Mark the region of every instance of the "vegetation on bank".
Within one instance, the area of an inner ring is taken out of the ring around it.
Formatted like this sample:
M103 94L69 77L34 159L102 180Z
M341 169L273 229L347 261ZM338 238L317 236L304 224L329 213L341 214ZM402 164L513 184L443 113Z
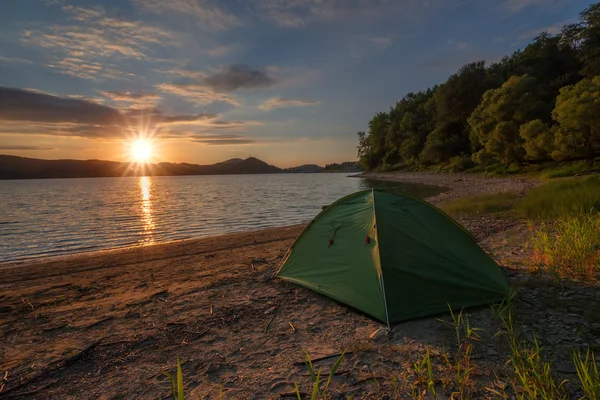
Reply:
M598 277L600 270L600 175L582 177L555 179L530 190L521 199L514 193L505 193L490 195L477 195L452 200L443 206L444 210L455 215L476 213L512 215L529 220L533 233L529 244L533 251L533 259L530 260L532 269L548 273L557 279L565 278L586 279Z
M547 167L557 162L581 160L592 160L600 155L600 44L600 2L591 5L581 13L579 22L563 26L561 34L542 33L526 47L488 66L483 61L467 64L441 84L417 93L409 93L387 112L379 112L370 120L368 132L359 132L358 155L362 164L369 169L390 170L400 168L422 168L441 167L453 170L486 169L508 172L511 168L518 170L525 164Z

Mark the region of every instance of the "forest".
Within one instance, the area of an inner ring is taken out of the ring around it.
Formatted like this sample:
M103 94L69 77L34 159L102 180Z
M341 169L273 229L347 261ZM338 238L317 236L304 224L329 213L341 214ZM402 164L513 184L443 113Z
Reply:
M579 160L591 160L600 155L600 3L594 3L581 12L578 22L563 26L559 34L542 33L524 48L489 65L482 61L466 64L444 82L420 92L407 94L387 112L379 112L368 123L368 132L358 132L358 156L361 164L367 169L389 170L407 168L445 167L452 170L463 170L500 164L505 167Z

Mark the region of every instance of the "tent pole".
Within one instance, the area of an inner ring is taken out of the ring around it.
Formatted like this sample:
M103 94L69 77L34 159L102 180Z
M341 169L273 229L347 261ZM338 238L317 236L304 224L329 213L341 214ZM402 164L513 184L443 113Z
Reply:
M381 266L381 259L378 251L379 258L380 274L380 282L382 289L384 304L385 311L386 315L386 320L388 332L391 331L391 328L389 316L384 282L383 273ZM374 226L377 237L377 246L379 246L378 236L377 229L377 223L376 219L375 202L374 190L372 187L372 198L373 212Z

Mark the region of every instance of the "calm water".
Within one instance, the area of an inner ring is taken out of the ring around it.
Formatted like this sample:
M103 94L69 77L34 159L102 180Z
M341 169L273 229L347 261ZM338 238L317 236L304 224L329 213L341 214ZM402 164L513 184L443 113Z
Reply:
M309 221L321 211L321 207L357 190L374 187L404 192L423 198L440 192L441 188L419 185L383 183L348 177L344 174L279 174L272 175L193 176L173 177L101 178L0 181L0 261L5 261L125 246L148 244L172 240L201 237L230 232L296 224Z

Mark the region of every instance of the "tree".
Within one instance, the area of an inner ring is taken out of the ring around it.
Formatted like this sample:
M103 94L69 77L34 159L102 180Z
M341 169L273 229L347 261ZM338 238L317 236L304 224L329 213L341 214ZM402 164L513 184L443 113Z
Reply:
M563 88L557 98L556 106L552 113L554 120L559 124L554 143L556 149L552 154L554 159L561 160L592 157L600 154L600 76L592 79L585 79L574 85Z
M459 120L450 121L444 122L428 135L423 151L420 155L420 161L425 165L430 165L439 164L449 160L457 155L461 155L468 146L468 134L465 130L464 122Z
M468 120L472 133L471 138L479 151L474 155L473 160L481 163L491 158L509 165L522 160L525 154L522 137L520 135L520 126L535 119L548 119L551 107L543 101L545 94L536 79L527 75L512 77L499 88L487 91L483 96L483 100Z
M578 26L578 29L572 29L573 39L579 43L579 54L583 63L582 74L586 77L592 77L600 74L600 3L595 3L586 8L580 15L581 22Z
M554 133L553 129L539 119L537 119L522 125L519 129L519 133L523 141L523 147L525 151L525 158L534 161L549 160L554 148Z

